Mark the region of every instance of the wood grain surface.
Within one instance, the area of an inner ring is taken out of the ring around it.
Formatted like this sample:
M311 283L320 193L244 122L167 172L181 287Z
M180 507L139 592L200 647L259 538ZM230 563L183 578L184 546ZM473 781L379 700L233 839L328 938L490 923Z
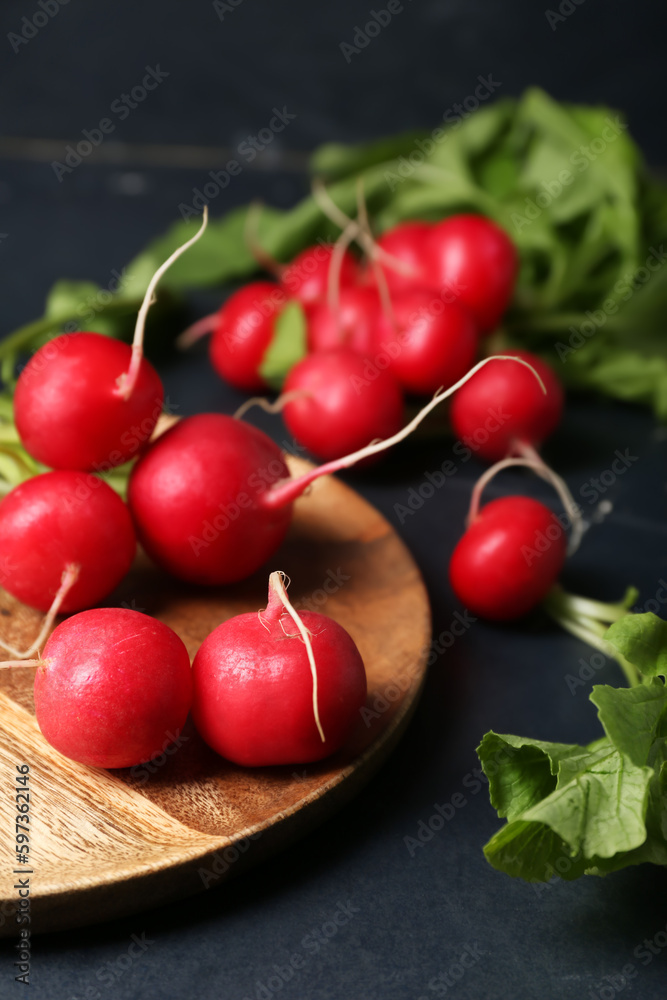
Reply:
M363 785L391 751L411 716L423 681L430 630L430 613L425 587L411 555L381 514L333 476L317 481L295 505L294 522L285 545L266 568L238 585L209 589L179 584L139 556L130 575L108 602L148 612L177 630L193 657L201 641L217 624L237 613L265 608L269 570L282 569L291 577L290 598L295 605L328 614L348 630L360 649L368 674L368 703L347 745L331 758L310 766L245 769L226 762L206 746L188 721L177 744L148 764L112 772L90 768L64 758L43 740L35 719L32 696L33 668L0 671L0 936L16 936L15 817L15 766L30 765L31 926L33 931L79 926L141 910L216 886L292 842L324 820ZM13 645L29 645L41 617L0 590L0 635ZM304 461L289 459L294 473L306 468Z

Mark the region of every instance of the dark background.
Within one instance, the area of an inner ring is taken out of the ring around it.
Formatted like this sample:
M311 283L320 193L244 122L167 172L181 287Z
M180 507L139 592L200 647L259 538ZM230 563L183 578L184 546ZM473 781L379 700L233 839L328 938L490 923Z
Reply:
M659 3L585 0L551 30L541 3L461 0L410 3L359 53L346 60L340 49L383 3L244 0L220 19L211 2L71 0L14 53L10 40L39 9L37 0L4 1L0 10L2 109L0 148L0 335L41 314L45 292L60 277L95 279L104 287L147 241L168 226L210 169L220 169L242 140L267 125L276 105L297 117L210 207L215 216L257 195L276 205L291 205L307 188L307 153L324 140L352 141L437 124L445 111L474 91L479 75L499 81L498 95L516 95L535 82L557 98L612 105L627 113L635 137L656 169L667 163L664 121L664 26ZM578 1000L592 996L664 997L665 963L662 953L645 966L632 952L667 925L667 879L662 871L643 869L537 889L492 871L480 849L499 824L482 790L413 858L403 840L456 792L477 762L473 750L486 729L582 743L598 735L587 686L571 693L565 680L592 651L537 617L504 629L477 623L431 669L427 691L408 734L392 759L359 799L307 840L223 889L116 923L34 940L32 995L58 1000L94 994L107 998L250 998L288 957L348 899L360 912L279 991L283 997L342 1000L434 997ZM616 449L629 448L638 459L607 493L614 511L589 532L564 581L570 589L605 599L617 599L629 582L640 587L642 602L654 597L667 573L665 503L665 435L641 409L592 399L569 401L565 423L545 452L578 497L587 481L609 467ZM461 531L470 488L481 468L471 463L413 517L400 525L393 507L443 461L443 445L404 450L388 471L351 480L388 516L412 549L430 587L436 636L451 623L456 604L446 582L447 559ZM169 75L91 155L59 183L50 164L108 115L111 103L157 65ZM203 351L180 365L163 362L167 393L181 415L205 409L232 410L239 398L210 373ZM154 942L126 973L100 982L99 971L126 953L134 932ZM442 978L468 945L484 953L460 981L446 987ZM488 494L517 485L550 502L546 487L510 476ZM0 996L15 996L9 948L0 978ZM638 976L622 987L616 977L625 964L634 963ZM620 672L611 664L594 678L620 684Z

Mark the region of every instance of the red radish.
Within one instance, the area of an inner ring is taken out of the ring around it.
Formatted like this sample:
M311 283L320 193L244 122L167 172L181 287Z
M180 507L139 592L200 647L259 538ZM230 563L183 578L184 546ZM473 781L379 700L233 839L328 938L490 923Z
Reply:
M432 275L428 255L429 239L433 230L433 224L415 221L402 223L385 232L376 242L376 247L405 266L400 270L391 266L383 259L381 266L391 295L412 291L416 288L437 288L438 284L437 279Z
M257 281L244 286L230 296L213 319L213 335L209 344L210 359L217 373L233 386L248 391L267 389L267 384L259 373L261 362L273 336L275 321L287 302L284 291L275 282Z
M47 343L31 358L18 379L14 397L14 413L17 430L26 449L35 459L52 468L104 471L128 461L148 442L162 410L163 386L155 370L143 356L143 339L146 316L159 280L169 266L201 236L207 224L206 210L202 227L159 268L150 282L138 315L132 348L98 333L86 332L62 335Z
M279 447L258 429L222 414L202 414L182 420L158 438L132 471L128 493L128 500L141 543L152 558L178 577L195 583L220 584L242 579L254 572L282 542L290 522L291 508L265 509L262 502L270 486L290 476Z
M482 508L456 546L449 565L450 582L457 597L474 615L493 620L510 620L521 617L541 602L555 582L563 566L566 554L566 534L554 513L544 505L528 497L510 496L492 501Z
M561 385L550 366L536 356L525 351L509 351L507 356L518 358L528 363L539 375L546 388L545 395L530 370L523 365L515 365L491 361L463 386L452 403L450 416L455 433L464 443L472 445L477 453L486 460L495 461L514 451L521 451L524 445L537 447L554 431L560 421L563 407L563 393Z
M145 614L129 609L104 608L82 612L64 621L52 633L37 664L34 689L36 718L43 735L52 746L67 757L89 766L111 768L129 767L146 761L173 742L186 720L192 699L192 680L189 656L183 642L169 627Z
M322 476L352 466L383 451L406 438L431 411L463 384L464 380L435 396L408 424L387 440L376 442L291 479L278 446L262 432L235 419L215 413L187 418L159 437L137 463L130 477L128 500L141 543L157 563L185 580L215 585L244 579L276 551L286 533L291 517L291 505L313 481ZM361 389L373 398L369 370L364 377L369 384ZM490 362L486 359L474 367L465 379ZM354 360L363 364L363 359L349 351ZM361 393L354 402L358 407Z
M142 360L134 391L126 401L118 391L118 381L128 369L131 361L131 347L98 333L82 332L61 335L48 343L33 355L18 379L14 399L15 423L23 445L35 459L52 468L105 471L132 458L150 438L162 410L163 388L158 374L148 361Z
M447 289L469 308L482 332L490 331L498 324L512 297L518 269L518 255L514 245L503 229L481 215L459 214L450 217L433 227L429 240L427 270L435 287Z
M378 345L378 329L382 315L382 308L379 295L375 287L353 287L341 288L337 310L325 302L319 303L309 310L307 331L308 351L313 352L327 351L342 346L348 346L359 354L372 355Z
M367 695L366 677L363 662L355 643L345 629L324 615L305 611L297 615L287 599L281 573L270 574L268 607L263 611L235 616L217 627L202 644L193 663L193 720L204 740L221 755L239 765L252 767L315 762L339 749L349 735Z
M327 292L330 266L334 249L333 245L323 244L309 247L297 255L291 262L282 269L281 282L288 295L296 298L305 306L325 299ZM341 288L355 285L359 276L359 270L356 260L349 252L345 252L342 257L339 281Z
M436 293L423 290L414 290L396 296L393 300L393 324L382 318L382 333L377 335L377 341L390 357L391 370L406 391L418 394L432 394L442 387L450 386L464 375L474 362L478 340L477 329L469 311L460 303L443 301Z
M136 542L130 514L125 504L109 486L96 476L74 471L56 471L39 475L14 488L0 503L0 585L22 602L43 611L49 610L60 588L63 574L69 566L78 567L78 577L62 600L59 608L64 612L72 612L95 605L109 594L127 573L134 557Z
M349 347L342 347L330 351L309 355L293 367L284 384L285 393L302 393L301 398L295 398L286 403L283 414L286 425L297 441L318 457L327 460L337 459L368 444L375 439L389 437L397 432L402 423L404 406L400 386L391 372L379 368L368 358L358 354Z

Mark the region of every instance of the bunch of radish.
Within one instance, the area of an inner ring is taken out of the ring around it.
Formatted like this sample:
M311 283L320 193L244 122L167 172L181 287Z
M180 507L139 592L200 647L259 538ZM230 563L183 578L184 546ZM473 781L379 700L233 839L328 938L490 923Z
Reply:
M357 223L348 218L320 192L322 206L344 229L336 245L312 246L281 267L251 241L258 259L278 280L252 282L233 294L216 314L199 321L182 336L183 346L210 331L209 355L215 370L233 386L253 392L269 390L260 372L282 312L296 300L306 317L308 354L287 373L281 398L266 409L282 409L287 428L299 443L320 459L333 460L372 439L390 437L403 422L404 395L429 395L456 384L485 349L485 338L496 329L512 298L518 267L516 248L503 230L489 219L471 214L454 215L438 223L403 222L373 240L362 202ZM508 497L479 510L477 496L467 530L452 558L449 578L458 597L475 613L491 619L517 618L541 602L558 577L566 555L566 532L548 507L523 497ZM525 350L513 352L531 367L490 362L458 391L450 411L453 432L465 444L471 443L478 457L504 466L504 459L529 466L556 486L572 519L574 549L581 524L565 485L542 461L536 449L560 423L564 392L550 366ZM367 253L364 264L351 254L347 246L355 237ZM528 558L537 537L549 541L547 552Z
M374 241L368 227L343 217L344 230L338 243L311 246L286 265L279 265L255 247L257 260L274 273L276 281L255 281L234 292L217 313L201 319L181 336L182 347L210 332L209 354L213 367L232 386L255 393L270 389L261 372L284 311L297 303L306 325L307 354L288 371L283 387L283 415L290 434L319 459L335 459L373 439L395 434L403 420L405 396L429 396L458 382L483 352L484 337L496 328L512 297L519 262L513 242L497 224L479 215L460 214L438 223L412 222L399 224ZM354 257L346 245L355 237L367 251L365 263Z
M319 477L372 458L407 437L427 414L466 383L470 402L453 420L470 433L465 415L485 398L479 379L489 371L511 404L516 393L520 403L498 449L535 446L557 423L560 400L550 393L549 374L520 355L481 359L469 372L479 334L498 319L511 293L516 261L510 241L494 225L476 217L459 217L435 227L407 226L388 235L366 274L341 246L329 250L312 270L302 265L315 253L308 251L282 273L283 284L326 326L329 305L322 300L333 267L347 290L359 292L355 308L381 299L384 285L395 285L395 316L406 317L394 368L382 371L355 397L353 375L363 376L368 357L358 352L353 341L311 353L289 374L286 422L319 442L326 463L292 478L280 448L266 435L239 419L217 413L187 417L156 436L164 394L159 376L143 355L143 327L161 274L204 232L206 213L201 229L160 267L147 287L131 347L94 333L62 334L33 355L19 377L15 395L15 423L28 454L49 469L14 489L0 503L0 585L20 600L47 613L42 630L27 651L0 643L15 660L36 665L35 696L37 719L46 738L65 755L94 766L121 767L147 760L182 726L190 708L204 739L229 759L248 766L316 760L342 746L366 694L362 661L348 633L321 615L296 613L289 603L282 574L272 573L267 610L224 623L204 641L191 672L184 644L168 627L138 612L114 608L92 609L109 595L130 567L138 540L158 566L186 582L218 586L244 579L271 559L288 531L295 500ZM226 305L211 345L230 344L238 382L251 389L277 302L275 288L264 282L262 321L252 322L242 307L246 288ZM439 318L412 322L411 309L436 298L429 281L455 283L467 296L447 303ZM402 426L402 388L417 384L421 369L424 391L438 390L409 424ZM101 474L132 460L126 503L101 479ZM372 343L385 349L400 334L378 307ZM492 284L492 300L483 296L487 260L503 266L503 280ZM58 612L80 612L58 626L38 655ZM335 423L330 445L319 422L323 412ZM377 278L401 263L402 278ZM428 232L428 256L420 253L425 228ZM520 371L514 384L504 370ZM407 287L407 270L415 277L414 286Z

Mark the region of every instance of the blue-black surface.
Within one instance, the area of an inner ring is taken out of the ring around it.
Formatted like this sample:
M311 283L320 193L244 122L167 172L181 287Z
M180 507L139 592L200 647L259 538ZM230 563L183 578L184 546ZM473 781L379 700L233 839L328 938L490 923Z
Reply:
M465 1000L574 1000L621 995L651 1000L664 997L667 875L660 869L638 868L606 878L532 886L494 872L483 859L482 846L499 825L477 773L474 749L486 729L578 743L594 738L599 724L586 696L593 682L623 680L612 663L574 690L566 675L576 676L592 651L539 616L502 628L477 621L434 662L414 722L392 758L356 801L302 842L219 890L114 923L34 939L31 995L56 1000L76 997L237 1000L279 996L318 1000L373 1000L449 996ZM282 148L309 148L321 139L361 137L429 123L469 92L467 76L496 71L496 58L512 92L535 80L561 96L634 106L641 136L659 162L665 135L650 130L660 83L650 3L608 5L609 18L595 13L592 1L576 6L553 33L540 6L416 2L347 65L339 48L372 6L348 1L333 5L234 3L222 22L209 3L78 4L72 0L15 54L8 41L2 77L4 130L8 135L67 140L94 126L118 94L140 80L144 65L160 62L174 74L119 127L114 138L126 142L200 143L232 147L265 124L267 108L295 103L299 116ZM0 259L4 333L41 313L45 292L56 277L89 278L104 285L149 239L167 226L209 168L141 167L131 151L115 165L83 164L59 183L46 159L2 161ZM640 606L659 595L667 574L667 522L665 515L665 435L644 410L600 400L573 398L546 455L593 517L600 500L610 500L614 509L590 529L563 577L569 589L605 599L616 599L631 582L641 590ZM435 638L448 631L458 606L446 582L447 561L461 531L470 489L482 467L471 459L413 514L400 513L407 498L451 453L451 441L403 446L390 464L347 479L388 517L412 550L430 589ZM184 361L162 360L162 370L171 404L182 415L208 409L232 410L240 398L212 375L202 350ZM211 209L217 214L258 194L273 204L291 204L305 188L305 179L280 157L271 171L244 171ZM410 839L458 792L466 799L449 821L418 849ZM516 488L553 502L546 485L509 472L489 489L489 496ZM588 507L591 485L626 448L633 461ZM0 997L18 995L10 940L2 953ZM4 3L3 31L16 31L38 4ZM277 419L256 421L282 440ZM145 943L127 964L133 934ZM637 973L624 983L619 976L629 963Z

